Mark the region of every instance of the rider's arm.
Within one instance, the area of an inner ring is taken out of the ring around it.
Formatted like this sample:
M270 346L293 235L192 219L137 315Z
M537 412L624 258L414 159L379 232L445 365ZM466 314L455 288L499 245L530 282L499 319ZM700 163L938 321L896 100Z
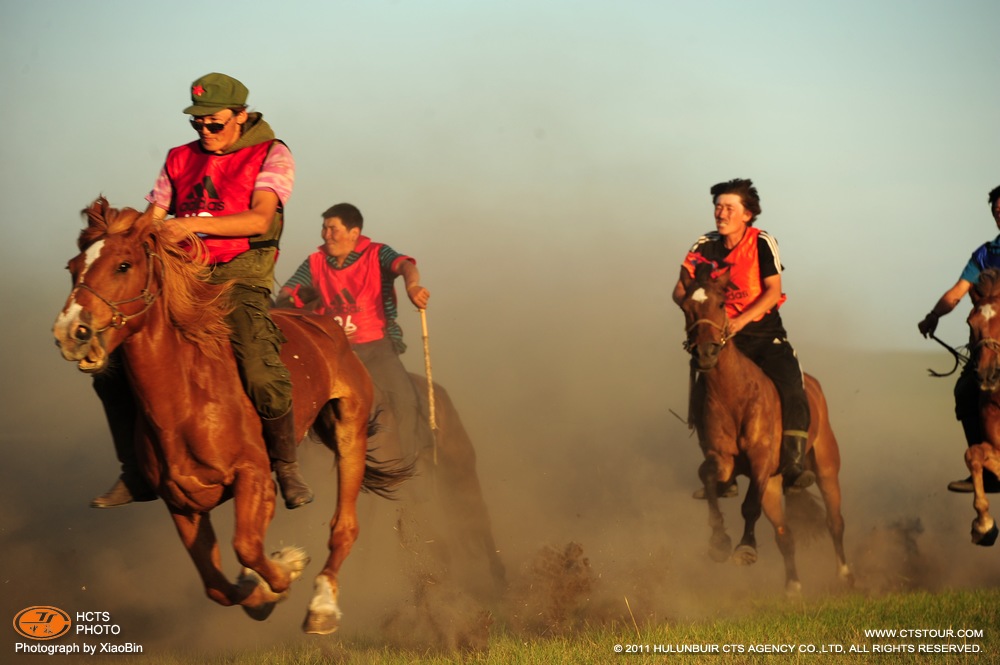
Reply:
M401 260L394 268L394 272L403 277L405 288L407 295L413 304L419 309L425 309L430 295L428 290L420 285L420 275L419 270L414 262L409 260Z
M257 190L252 193L250 209L234 214L219 216L195 216L171 219L165 222L162 228L167 231L166 239L177 242L195 233L205 233L217 236L236 237L259 235L269 230L278 209L279 199L277 194L269 190Z
M679 279L673 290L672 297L673 301L679 306L683 303L686 293L686 288L684 283L687 272L686 268L682 265Z
M931 335L935 332L939 318L946 315L955 309L964 296L971 290L972 283L964 279L959 279L957 283L942 295L940 299L926 316L918 325L918 329L924 337Z

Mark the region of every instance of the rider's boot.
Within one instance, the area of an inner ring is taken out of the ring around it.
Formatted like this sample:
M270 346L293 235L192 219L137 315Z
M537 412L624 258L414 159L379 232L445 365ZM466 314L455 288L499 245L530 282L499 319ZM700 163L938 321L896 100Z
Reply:
M112 436L116 454L121 466L121 474L112 487L105 493L92 499L90 506L96 508L109 508L128 504L135 501L151 501L157 498L156 494L149 486L140 472L135 452L135 427L137 410L131 388L122 374L114 375L98 375L94 381L94 388L102 402Z
M297 440L294 430L293 408L289 408L285 414L273 419L261 418L264 438L272 466L287 508L293 509L313 501L314 497L313 493L301 476L297 459Z
M791 432L785 431L782 438L782 458L786 460L782 470L783 486L787 489L803 489L812 485L815 481L815 474L810 470L805 468L805 462L807 442L806 432Z

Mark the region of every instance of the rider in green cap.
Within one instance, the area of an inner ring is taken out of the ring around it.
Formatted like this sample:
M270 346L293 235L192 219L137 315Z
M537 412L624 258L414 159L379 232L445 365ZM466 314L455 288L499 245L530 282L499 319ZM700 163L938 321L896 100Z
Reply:
M239 81L225 74L209 73L191 84L191 105L184 109L199 139L171 150L148 198L148 211L161 223L161 234L170 241L189 241L195 234L200 240L199 247L212 265L211 282L235 281L232 312L229 317L232 344L245 389L262 421L264 440L287 507L292 509L312 501L313 494L300 475L296 457L297 436L294 427L290 374L278 355L284 338L268 314L278 243L283 228L283 213L294 183L294 159L285 144L278 140L260 113L247 111L248 89ZM110 507L156 497L138 473L133 444L136 408L123 372L95 377L95 387L104 404L123 473L110 491L92 500L93 507Z

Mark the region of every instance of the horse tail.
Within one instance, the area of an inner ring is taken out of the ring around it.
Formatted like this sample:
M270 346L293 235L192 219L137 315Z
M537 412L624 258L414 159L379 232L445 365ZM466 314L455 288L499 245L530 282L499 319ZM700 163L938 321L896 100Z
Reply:
M401 484L414 476L415 472L415 462L404 463L400 460L393 460L379 461L369 453L366 457L365 473L363 477L361 490L388 499L396 499L396 491Z
M826 528L826 511L822 502L817 496L806 490L796 490L785 493L785 512L787 521L797 542L814 542L828 532Z
M370 438L376 435L382 430L382 426L379 421L382 411L382 406L377 406L369 419L367 427L367 437Z

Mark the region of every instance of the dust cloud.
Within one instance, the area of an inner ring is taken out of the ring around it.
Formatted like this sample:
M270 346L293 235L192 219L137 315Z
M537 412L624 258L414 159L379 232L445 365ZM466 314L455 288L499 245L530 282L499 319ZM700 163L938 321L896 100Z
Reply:
M317 497L314 503L293 512L279 507L267 537L268 548L301 545L313 558L287 600L262 624L209 601L162 505L156 502L100 511L87 505L115 479L116 465L98 402L84 378L51 347L43 316L32 325L11 323L24 352L9 357L2 442L4 460L0 490L0 551L3 617L31 605L49 604L72 611L107 611L125 639L142 644L146 653L223 653L263 646L365 636L392 644L449 650L478 649L498 626L535 635L555 634L588 623L638 623L705 619L739 611L745 600L783 592L783 570L770 526L761 520L759 562L750 569L710 561L706 505L692 499L700 456L695 439L677 415L686 413L686 357L680 347L683 320L668 299L675 269L651 283L648 266L624 261L612 284L585 270L538 280L533 289L513 276L472 290L444 287L460 273L451 263L434 280L423 262L435 298L429 311L435 379L447 387L477 450L478 470L509 586L498 596L472 578L446 584L448 572L423 564L401 504L365 495L360 506L361 535L341 574L343 623L337 636L320 638L300 634L312 580L324 559L336 483L330 451L306 439L300 457ZM971 496L947 493L946 482L965 475L961 430L951 415L951 379L928 379L925 368L949 363L941 353L896 353L844 348L807 323L789 327L803 366L823 384L841 451L847 553L861 593L1000 585L1000 562L993 551L970 544ZM840 592L830 538L822 537L797 548L805 597ZM231 504L213 512L226 570L235 578L238 568L228 542L232 531ZM410 348L404 358L412 371L423 370L417 315L403 312ZM739 498L723 502L730 535L740 536ZM634 283L635 299L619 295ZM550 256L542 269L558 273ZM53 296L52 317L64 296Z

